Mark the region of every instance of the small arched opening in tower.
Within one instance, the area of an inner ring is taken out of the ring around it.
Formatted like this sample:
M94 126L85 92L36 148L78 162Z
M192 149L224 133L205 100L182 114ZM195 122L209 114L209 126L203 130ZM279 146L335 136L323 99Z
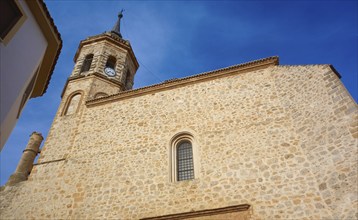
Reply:
M108 67L114 69L115 69L116 62L116 58L112 56L109 56L108 61L107 59L106 66L104 67Z
M82 65L80 73L81 71L81 73L84 72L89 71L90 69L93 58L93 54L90 54L86 56L84 60Z
M71 115L76 113L77 111L78 113L80 102L81 104L82 96L83 92L81 91L77 91L73 93L67 98L67 100L65 104L64 110L62 114L63 115Z

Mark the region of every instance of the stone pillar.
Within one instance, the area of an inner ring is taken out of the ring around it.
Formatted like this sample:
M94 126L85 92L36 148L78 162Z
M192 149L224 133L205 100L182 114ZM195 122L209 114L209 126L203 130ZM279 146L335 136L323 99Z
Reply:
M6 185L13 185L19 182L27 180L28 176L30 173L32 169L34 160L39 152L39 148L43 139L43 138L41 133L33 132L30 136L29 142L28 143L26 147L15 171L10 177Z

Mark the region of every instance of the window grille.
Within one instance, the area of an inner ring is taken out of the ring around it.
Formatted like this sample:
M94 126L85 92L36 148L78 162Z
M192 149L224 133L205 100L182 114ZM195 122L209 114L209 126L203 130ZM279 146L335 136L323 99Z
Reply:
M177 149L177 181L187 180L194 179L194 172L193 155L193 151L191 143L187 141L185 141L178 144Z
M83 72L89 71L90 69L93 58L93 54L89 54L91 55L87 55L84 61L80 72L82 73Z

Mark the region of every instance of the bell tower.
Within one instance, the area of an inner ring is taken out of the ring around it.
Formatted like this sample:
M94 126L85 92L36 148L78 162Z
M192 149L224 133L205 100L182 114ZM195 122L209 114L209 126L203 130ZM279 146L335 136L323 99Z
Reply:
M62 99L49 133L38 161L40 162L56 160L67 158L71 153L71 149L76 149L73 145L76 135L81 124L81 117L87 109L86 102L88 100L104 97L128 90L132 89L135 74L139 66L129 41L122 38L120 31L120 22L123 16L123 9L118 15L118 19L112 30L86 39L81 41L74 58L75 65L73 70L64 87L61 97ZM55 146L61 146L61 149L56 148Z
M114 94L123 91L132 89L134 80L134 76L139 66L129 41L122 38L120 31L120 23L123 16L123 9L118 15L117 21L112 30L99 35L93 36L81 41L74 58L75 65L71 75L68 80L68 85L72 80L85 79L92 79L93 83L89 84L90 88L87 99L91 99Z

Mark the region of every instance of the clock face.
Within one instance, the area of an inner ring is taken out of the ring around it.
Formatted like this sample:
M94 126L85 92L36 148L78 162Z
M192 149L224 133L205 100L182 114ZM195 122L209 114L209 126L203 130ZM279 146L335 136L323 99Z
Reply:
M116 73L114 69L110 67L106 67L104 70L104 71L107 75L112 77L116 75Z

